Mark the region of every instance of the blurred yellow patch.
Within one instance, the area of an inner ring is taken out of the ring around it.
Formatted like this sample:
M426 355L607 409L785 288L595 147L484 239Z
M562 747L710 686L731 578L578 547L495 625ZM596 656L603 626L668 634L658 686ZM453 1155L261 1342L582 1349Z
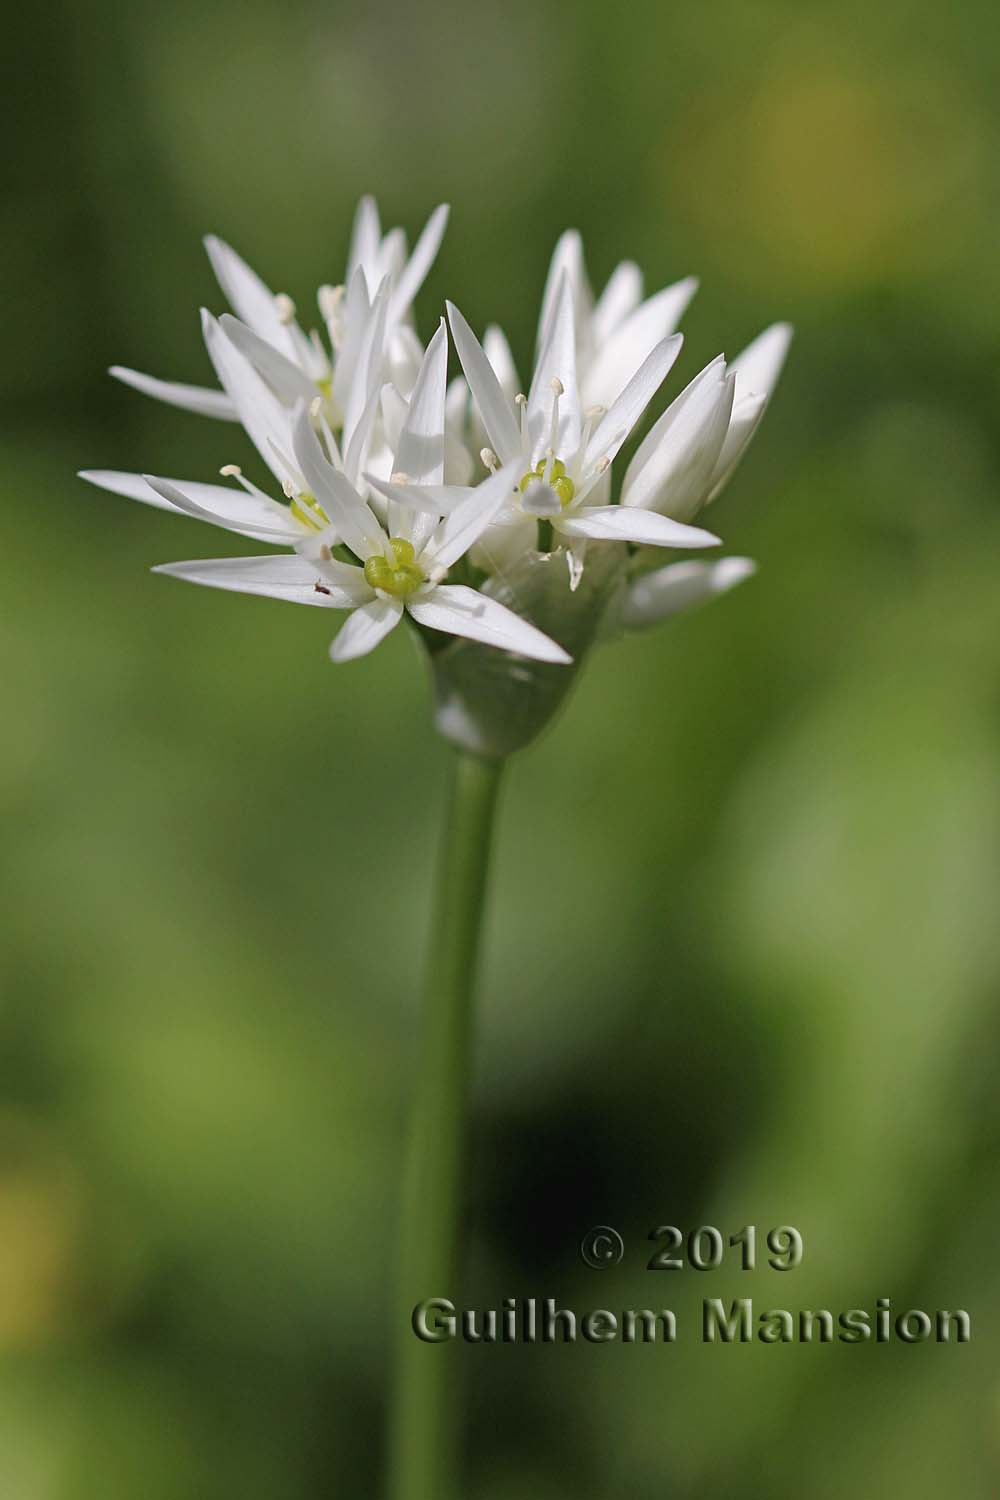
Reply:
M843 289L905 276L930 274L961 259L980 219L989 170L982 144L988 134L966 86L941 63L922 57L919 73L903 62L832 54L829 34L801 33L779 54L750 96L707 97L704 110L686 117L678 136L669 139L657 165L682 219L700 228L729 274L772 288L777 275L810 291Z

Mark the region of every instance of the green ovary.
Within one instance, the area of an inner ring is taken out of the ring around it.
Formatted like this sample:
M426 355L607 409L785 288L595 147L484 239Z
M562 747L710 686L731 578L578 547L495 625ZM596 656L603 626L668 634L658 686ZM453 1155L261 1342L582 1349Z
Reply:
M322 507L311 493L306 492L295 497L290 504L291 513L301 523L312 530L319 531L330 524L328 517Z
M555 458L548 460L543 458L521 478L519 486L522 493L526 492L528 487L534 480L538 479L549 484L559 498L560 504L564 509L572 501L576 493L574 482L567 474L565 464L560 460Z
M383 553L368 558L364 566L364 577L370 587L398 598L406 598L417 590L426 580L426 575L416 562L413 544L404 538L392 537L389 542L395 559L395 567Z

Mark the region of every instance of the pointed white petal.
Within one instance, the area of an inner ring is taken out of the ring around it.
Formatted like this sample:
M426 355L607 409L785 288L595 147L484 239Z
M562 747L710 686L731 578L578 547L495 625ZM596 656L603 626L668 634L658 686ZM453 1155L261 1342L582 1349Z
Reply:
M204 244L220 286L231 306L241 319L262 338L287 355L293 355L293 346L289 330L282 322L277 309L275 296L263 281L229 245L214 235L205 236Z
M354 219L350 245L346 280L349 286L357 271L362 271L372 294L381 278L378 272L378 259L382 237L381 225L377 205L373 197L366 195L360 200Z
M416 597L407 606L412 617L426 627L461 636L541 661L565 664L571 661L570 656L546 635L495 600L469 587L460 585L441 585L424 598Z
M510 345L502 329L497 324L490 324L485 331L482 346L484 352L508 401L512 402L517 393L522 389Z
M397 278L390 305L390 322L395 323L405 316L424 281L435 259L445 231L450 210L448 205L440 205L432 214L420 236L407 263Z
M330 657L335 662L344 662L370 653L399 622L403 613L402 600L376 598L350 615L330 647Z
M136 390L171 405L220 420L238 420L236 408L226 392L182 383L165 381L128 368L116 365L110 368L109 373L118 380Z
M342 416L346 412L365 338L371 313L371 304L365 272L359 267L349 279L342 309L341 339L334 367L332 394L334 404Z
M750 558L728 557L715 562L688 561L672 564L640 577L628 589L622 611L622 624L629 629L644 628L727 591L756 572L756 565Z
M727 482L759 425L768 402L765 394L751 395L735 400L728 429L714 469L709 480L709 501L714 500Z
M275 545L289 545L301 539L305 528L296 524L289 510L263 498L238 490L217 486L181 484L156 476L144 475L144 480L161 498L180 511L251 538L265 541Z
M476 471L468 441L469 429L470 391L463 374L450 381L446 395L445 480L448 485L469 485Z
M358 420L351 435L343 461L344 473L350 484L358 489L361 473L368 459L369 452L374 436L376 419L381 405L381 389L376 385L369 395L369 399Z
M730 367L736 378L736 396L730 425L709 483L709 501L714 500L728 481L744 453L762 418L784 364L793 332L790 324L780 323L771 326L755 339L737 358Z
M192 516L246 536L271 540L278 544L299 539L304 531L295 522L287 507L264 496L249 494L240 488L182 480L159 480L159 484L170 489L156 489L143 475L107 470L80 471L79 477L98 487L168 511ZM176 489L179 499L170 498Z
M317 394L317 388L300 367L246 324L230 314L223 314L218 321L226 336L264 378L281 401L291 406L300 398L310 402Z
M381 389L381 415L383 432L391 452L395 453L408 413L408 404L394 384L387 382Z
M315 586L321 581L315 567L296 555L271 555L258 557L237 557L181 562L154 567L152 571L218 589L271 597L313 606L339 608L350 608L356 602L330 583L322 585L329 591L325 592Z
M414 329L407 323L391 326L387 323L386 341L387 345L386 364L388 376L399 391L408 399L412 393L424 354L424 348Z
M591 326L591 338L596 349L600 349L625 319L641 302L643 287L643 276L637 265L632 262L622 262L615 269L595 305Z
M643 440L626 472L621 495L622 506L654 509L679 519L690 519L706 500L708 487L729 426L735 389L735 377L726 375L725 363L721 356L704 369L675 400Z
M576 370L576 337L571 285L565 271L560 280L553 311L535 369L528 397L528 422L532 459L536 461L553 445L557 456L575 454L579 448L581 432L581 413ZM561 387L557 433L553 442L551 435L551 418L555 396L554 382Z
M582 341L593 308L593 297L586 271L581 236L577 230L571 229L564 232L557 243L549 266L543 297L538 329L537 347L540 352L545 342L556 307L561 283L564 275L569 285L577 340Z
M696 279L689 277L655 294L628 316L597 350L583 383L582 398L586 407L594 404L609 405L638 368L654 346L673 332L698 286Z
M475 489L444 519L425 549L421 562L422 566L447 569L473 545L495 518L514 493L522 460L518 459L492 475Z
M363 560L384 550L386 537L380 524L368 505L360 497L343 474L336 470L324 457L310 420L308 411L303 405L295 416L293 438L295 459L310 490L331 520L345 543L358 558Z
M730 368L736 373L738 399L750 394L763 394L769 397L774 389L786 358L793 332L792 325L785 323L776 323L765 330L733 360Z
M277 444L287 452L290 445L288 416L285 409L242 352L234 345L217 320L202 309L202 329L207 349L219 379L237 410L240 420L264 461L280 482L292 477L276 457L273 444Z
M385 278L378 289L360 333L358 352L349 386L344 394L343 446L348 448L355 431L367 411L372 395L381 388L385 354L386 323L390 285L389 279Z
M180 510L174 503L152 489L142 475L112 470L78 471L78 477L106 491L138 500L145 504L174 513L191 514ZM201 488L216 488L206 486Z
M406 474L413 485L427 484L440 485L443 481L445 415L448 351L446 322L442 317L437 331L429 344L410 400L408 413L395 455L395 469Z
M519 429L511 404L506 397L486 355L461 312L449 301L447 307L452 333L461 364L490 441L503 464L521 455L521 442Z
M408 254L406 235L401 228L396 227L386 233L379 248L378 260L379 282L387 277L394 282L402 272L406 263Z
M612 461L677 359L683 342L682 334L675 334L655 346L601 420L591 438L585 454L585 467L595 463L602 457Z
M676 548L697 548L719 545L721 540L713 534L699 528L688 526L658 513L616 505L605 507L583 507L566 515L564 519L553 521L556 529L570 536L582 536L598 540L631 541L640 544L665 546Z

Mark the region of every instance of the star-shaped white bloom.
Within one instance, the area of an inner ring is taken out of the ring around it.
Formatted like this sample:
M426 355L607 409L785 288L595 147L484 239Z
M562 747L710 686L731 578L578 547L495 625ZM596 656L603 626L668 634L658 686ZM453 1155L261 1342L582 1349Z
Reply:
M623 541L681 548L698 548L718 544L718 537L658 515L628 511L617 505L587 503L594 492L604 500L609 466L675 361L683 340L679 334L663 339L653 347L608 409L581 410L576 371L576 339L571 284L564 274L527 397L508 399L485 352L459 311L449 303L449 315L456 347L491 445L482 458L488 466L520 464L518 486L483 546L492 549L498 567L533 545L539 519L568 540L578 565L586 540Z
M582 408L610 406L658 343L673 333L698 286L697 279L689 276L643 301L643 277L637 265L625 261L616 268L600 296L595 300L585 266L581 236L576 230L568 230L560 237L551 260L545 286L538 328L537 349L539 354L545 345L563 281L568 282L573 311L578 383ZM503 392L511 402L523 388L509 343L501 327L491 323L485 330L481 346ZM469 388L460 376L450 393L454 406L453 424L457 435L465 429L469 454L476 455L489 440L475 402L467 415L462 409L462 396ZM456 464L455 483L469 482L467 472Z
M275 460L295 477L295 495L286 508L241 478L244 490L182 484L152 476L85 475L107 487L196 516L269 543L294 547L296 555L217 559L167 565L155 570L214 587L352 611L330 651L337 662L370 652L407 612L422 627L462 636L545 662L566 663L570 659L560 646L497 601L465 585L445 583L449 571L473 545L507 499L515 479L514 470L492 475L443 518L433 497L444 476L447 332L443 319L421 362L396 448L399 484L370 480L386 505L387 529L366 501L367 488L347 468L318 401L297 406L289 436L290 453Z
M223 241L205 241L216 275L234 311L217 318L203 310L202 333L222 391L174 385L116 368L124 381L174 404L240 422L285 497L276 500L229 463L221 471L236 487L95 469L82 475L99 486L266 543L287 553L171 564L157 570L210 586L350 612L330 651L336 662L365 655L408 614L421 630L463 636L542 663L568 663L566 650L494 597L503 590L514 603L513 573L482 589L470 586L519 562L547 574L546 624L560 607L559 572L532 553L560 551L570 574L562 621L571 640L573 609L591 596L577 590L590 543L632 544L609 552L600 633L641 628L731 588L755 570L750 559L674 563L650 572L642 547L699 548L717 545L718 537L689 523L723 488L756 430L782 367L792 332L784 323L767 328L732 364L716 358L676 397L640 444L611 505L611 465L677 358L683 340L674 330L697 284L689 277L643 301L642 277L630 261L618 266L598 299L590 289L579 234L569 230L557 243L543 296L536 363L527 395L522 395L511 349L498 326L487 328L482 346L452 303L447 309L463 373L447 386L448 336L444 318L424 352L413 328L411 304L437 252L448 214L443 206L432 215L411 256L400 229L383 234L374 200L364 198L355 217L344 288L321 287L319 301L329 341L301 329L289 297L275 295ZM491 474L472 487L479 464Z
M329 350L315 329L307 333L299 325L294 304L285 293L275 294L233 249L215 236L207 236L205 245L217 279L235 314L223 314L221 324L281 402L290 408L299 400L322 397L328 424L339 432L348 416L379 289L386 282L389 288L383 326L385 367L377 372L392 379L408 395L423 353L411 323L411 307L440 246L449 213L444 204L433 213L409 257L403 232L396 228L383 236L374 199L364 198L356 215L344 286L322 286L317 297L329 340ZM241 421L243 414L227 388L221 391L164 381L118 365L110 373L136 389L169 403L210 416Z
M388 485L392 535L322 450L305 407L296 422L294 452L322 508L334 519L330 533L319 533L297 556L224 559L166 565L154 570L201 584L351 611L330 648L331 659L340 663L370 653L407 614L422 627L471 639L544 662L566 664L571 659L560 646L497 601L465 585L444 583L449 570L471 548L505 500L515 477L513 468L491 475L443 520L438 521L431 508L420 512L394 498L395 486ZM333 557L330 540L335 534L356 561Z

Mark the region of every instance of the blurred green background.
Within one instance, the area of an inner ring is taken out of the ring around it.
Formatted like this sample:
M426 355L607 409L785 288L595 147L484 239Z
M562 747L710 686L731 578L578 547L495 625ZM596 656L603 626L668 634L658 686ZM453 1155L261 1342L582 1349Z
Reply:
M550 1294L575 1307L673 1306L690 1331L675 1348L471 1349L465 1361L469 1500L758 1500L878 1495L994 1497L1000 1468L997 1044L1000 607L998 72L993 6L725 0L700 6L375 1L359 6L180 0L159 8L60 0L7 12L3 407L4 983L0 1045L0 1494L7 1500L309 1500L376 1495L381 1467L399 1168L417 1032L415 993L447 754L430 731L426 688L402 633L365 663L331 668L326 615L179 586L148 574L152 563L237 551L226 535L86 488L73 471L98 465L206 478L250 451L235 429L162 408L105 378L114 360L177 379L206 380L197 305L222 309L198 236L217 231L305 308L317 283L341 277L353 204L364 190L413 235L438 200L453 203L452 226L418 309L425 335L448 293L477 327L498 318L527 365L545 266L562 227L582 230L595 282L633 256L654 288L693 270L703 278L672 387L779 316L798 326L790 365L754 449L712 517L730 550L759 558L760 576L711 608L597 653L556 729L513 764L502 814L477 1059L466 1300ZM975 1325L971 1347L703 1348L691 1312L704 1295L775 1305L967 1307ZM649 1276L647 1230L662 1224L797 1224L807 1244L800 1271ZM628 1244L624 1265L600 1276L578 1262L579 1235L594 1221L616 1224Z

